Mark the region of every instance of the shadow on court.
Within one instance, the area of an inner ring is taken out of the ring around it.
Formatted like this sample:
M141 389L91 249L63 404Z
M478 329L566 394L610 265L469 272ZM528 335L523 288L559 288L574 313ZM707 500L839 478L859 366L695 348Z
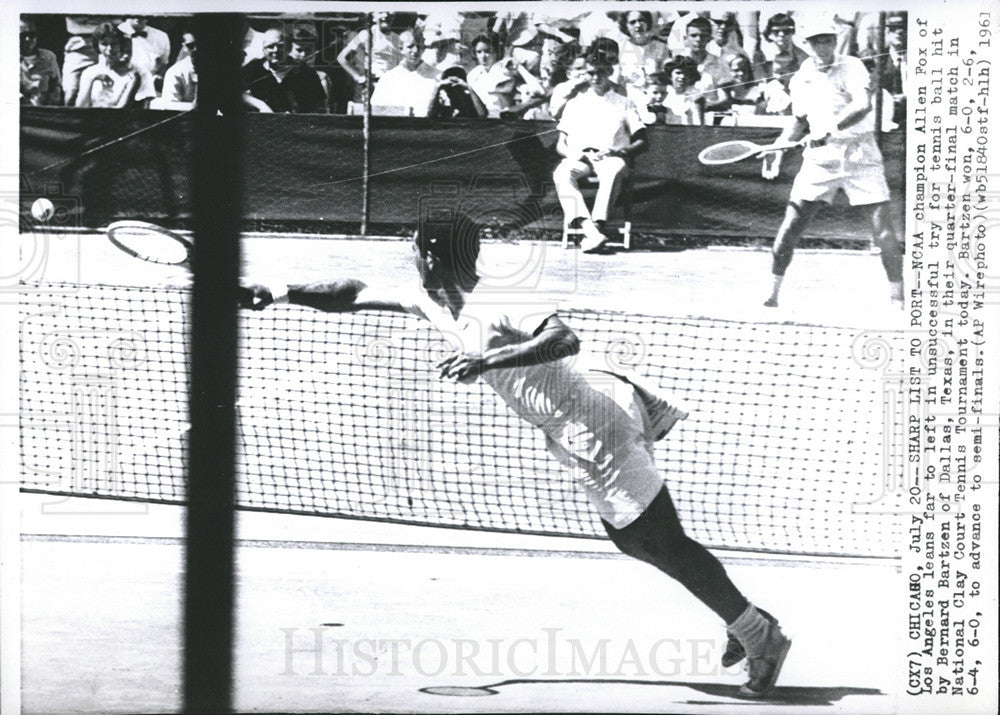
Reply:
M739 686L733 685L677 681L651 681L631 679L606 679L600 678L584 679L512 679L477 687L447 686L432 686L419 689L423 694L451 697L478 697L500 694L500 688L519 685L590 684L605 684L680 687L688 688L710 696L754 703L777 705L829 706L849 696L877 696L886 694L877 689L853 687L776 687L767 698L750 700L739 695ZM724 704L717 700L701 700L689 699L682 702L694 705L717 705Z

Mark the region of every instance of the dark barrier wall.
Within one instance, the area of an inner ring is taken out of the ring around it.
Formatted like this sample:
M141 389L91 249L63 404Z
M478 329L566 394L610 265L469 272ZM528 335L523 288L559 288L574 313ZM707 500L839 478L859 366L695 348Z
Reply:
M371 125L370 230L396 233L414 225L421 214L433 218L437 208L452 208L458 202L474 213L499 225L559 228L562 216L551 183L556 133L551 123L373 117ZM191 116L169 112L50 108L21 108L21 166L26 204L35 194L60 191L80 202L82 225L97 227L117 218L138 218L185 226L190 210L187 162L191 144ZM711 144L740 137L765 144L779 133L774 129L664 126L649 129L649 151L636 160L634 223L640 233L694 237L770 238L777 229L800 158L794 151L786 155L780 178L770 183L761 179L759 160L722 167L703 167L696 161L699 150ZM361 118L325 115L251 115L249 125L245 207L246 227L329 232L357 232L361 217L363 152ZM842 195L831 209L823 212L810 234L834 241L868 239L870 232L864 216L849 210ZM898 131L883 138L886 169L898 220L902 215L905 140Z

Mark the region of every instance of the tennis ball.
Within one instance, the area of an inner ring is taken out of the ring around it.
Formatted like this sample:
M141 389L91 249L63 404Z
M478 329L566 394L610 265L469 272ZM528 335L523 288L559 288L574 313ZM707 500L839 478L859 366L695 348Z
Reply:
M31 212L34 218L41 222L46 222L54 216L55 208L51 200L44 198L38 198L33 204L31 208Z

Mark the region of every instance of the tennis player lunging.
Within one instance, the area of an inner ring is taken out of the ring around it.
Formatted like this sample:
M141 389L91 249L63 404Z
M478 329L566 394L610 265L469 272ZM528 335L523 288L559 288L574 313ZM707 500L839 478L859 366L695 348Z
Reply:
M794 182L783 222L779 229L772 250L773 288L764 306L776 307L782 282L799 239L822 202L831 203L838 189L842 188L852 206L864 206L870 209L875 242L880 250L882 263L890 284L890 298L894 306L902 307L903 295L902 272L902 251L889 215L889 193L884 174L883 160L874 136L875 123L868 72L860 59L836 54L837 31L832 22L804 28L803 34L816 56L805 60L792 79L789 88L796 120L775 143L795 142L809 135L810 139L804 152L802 166ZM765 154L765 178L775 178L780 155Z
M724 620L730 637L723 663L730 665L748 656L749 680L740 689L744 697L764 697L773 687L791 643L772 616L753 607L730 580L723 566L712 554L685 534L666 486L653 461L653 442L663 437L686 414L655 395L638 377L606 366L588 370L577 369L569 359L581 350L577 335L550 310L522 310L485 304L472 293L480 280L475 267L479 252L478 226L464 217L455 225L429 224L415 234L414 254L421 287L381 290L354 279L273 288L253 283L240 287L240 306L260 310L279 300L332 313L368 310L406 312L430 321L458 350L438 364L442 377L464 382L482 379L524 420L542 430L551 454L571 469L599 513L610 538L622 552L650 564L675 578Z

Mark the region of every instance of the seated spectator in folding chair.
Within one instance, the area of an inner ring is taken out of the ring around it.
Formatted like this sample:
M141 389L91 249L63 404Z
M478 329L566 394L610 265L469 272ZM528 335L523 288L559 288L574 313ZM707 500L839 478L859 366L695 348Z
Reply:
M581 250L591 253L600 252L607 240L603 232L609 212L629 171L631 159L646 148L645 125L634 102L615 89L611 77L618 60L617 52L605 51L611 48L596 44L587 53L585 68L588 88L566 103L558 127L557 151L564 158L555 169L553 178L567 228L582 230ZM598 187L592 210L588 210L580 190L580 182L586 177L596 177Z
M663 73L668 81L662 103L665 124L698 125L704 124L705 96L699 85L700 74L694 60L684 56L678 56L664 64ZM710 92L714 95L718 88L713 88Z
M78 107L128 108L146 108L150 99L157 97L152 77L144 68L136 67L131 61L131 41L112 23L104 23L95 30L92 39L99 52L98 63L81 72L79 90L74 104Z
M422 60L423 49L423 39L418 29L411 29L400 33L402 59L398 65L384 74L375 87L371 99L373 113L380 113L380 108L403 107L410 116L426 117L435 98L437 89L437 71Z
M264 32L264 58L252 60L242 67L242 81L253 97L267 105L272 112L287 113L322 113L326 102L326 95L316 71L307 65L293 62L289 57L291 42L284 30L275 28Z
M436 88L434 98L428 112L428 116L432 118L482 118L487 117L488 113L482 101L468 85L466 72L462 66L454 66L444 69Z
M58 62L54 53L46 49L37 47L37 29L33 21L22 19L20 23L20 104L38 106L54 106L62 104L62 93L61 80Z
M129 17L117 26L125 35L131 39L132 47L132 62L137 67L146 70L154 79L154 85L159 93L162 81L170 60L171 50L171 44L168 34L154 27L149 26L145 17Z

